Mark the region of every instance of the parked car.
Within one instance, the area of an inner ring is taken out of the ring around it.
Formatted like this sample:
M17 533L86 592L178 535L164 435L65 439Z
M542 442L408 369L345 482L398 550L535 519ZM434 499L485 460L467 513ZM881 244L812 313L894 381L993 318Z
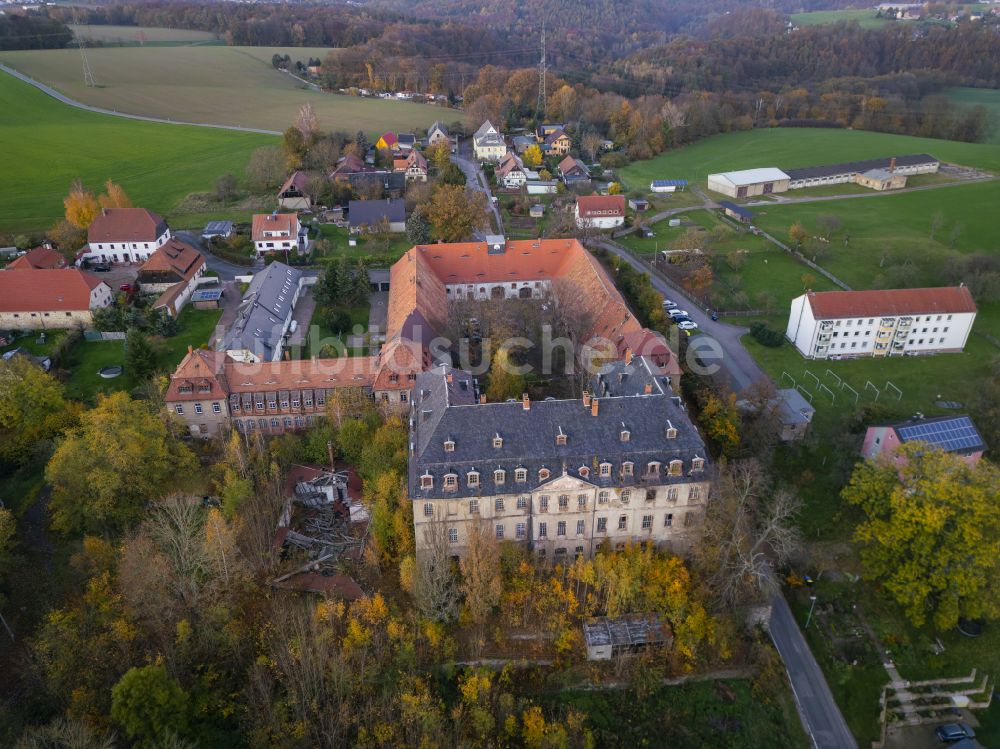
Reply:
M935 734L940 741L944 743L955 743L967 738L970 739L975 739L975 734L972 728L966 724L962 723L950 723L938 726L935 730Z
M718 312L713 311L710 316L712 321L718 321L719 317L717 313Z
M295 333L298 327L298 321L296 320L292 320L289 327L289 331L292 335L293 334Z
M688 314L687 310L683 310L676 308L674 308L667 311L668 316L672 317L683 316L687 316Z
M103 273L111 271L111 264L94 263L86 267L86 271L87 270L94 272Z
M678 323L678 327L683 330L693 330L698 328L698 324L690 320L686 320Z
M130 283L125 283L120 285L119 290L122 292L129 293L132 291L132 287Z
M664 299L662 305L665 310L668 310L677 306L677 303L672 300L668 299Z

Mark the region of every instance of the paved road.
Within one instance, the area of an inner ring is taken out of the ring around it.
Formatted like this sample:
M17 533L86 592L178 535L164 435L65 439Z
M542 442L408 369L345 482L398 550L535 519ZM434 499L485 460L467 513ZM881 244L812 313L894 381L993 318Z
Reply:
M503 227L501 214L498 205L494 203L488 183L479 163L471 158L471 152L467 151L471 139L466 139L461 154L453 154L450 159L462 170L466 177L468 186L485 194L496 225L496 233L503 234Z
M654 288L666 298L678 303L689 312L689 316L698 324L702 335L715 340L721 349L722 355L716 362L728 380L730 387L737 393L751 385L768 377L743 346L740 340L743 335L748 332L747 328L711 320L710 316L694 302L688 299L684 291L651 271L650 267L616 243L602 239L597 242L603 248L617 255L637 270L641 272L649 273Z
M238 276L252 274L255 270L249 266L243 266L235 264L213 255L206 247L200 235L192 232L182 230L173 232L180 240L196 248L205 256L208 269L217 272L221 281L232 281Z
M55 99L70 106L96 113L136 120L168 124L193 126L252 133L275 135L282 135L279 131L227 125L181 121L140 115L130 114L88 105L70 98L47 85L36 80L5 65L0 64L0 70L36 88Z
M786 666L801 719L816 749L857 749L858 745L842 716L824 677L799 628L784 597L778 594L772 602L772 614L769 626L770 635Z

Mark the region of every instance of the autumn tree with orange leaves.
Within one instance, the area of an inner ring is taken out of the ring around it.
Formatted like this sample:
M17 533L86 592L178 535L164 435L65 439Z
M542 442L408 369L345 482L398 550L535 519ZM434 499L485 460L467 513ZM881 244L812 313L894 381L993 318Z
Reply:
M78 228L86 230L99 213L101 206L93 194L83 186L82 182L78 180L72 184L68 195L64 198L65 216L66 221Z

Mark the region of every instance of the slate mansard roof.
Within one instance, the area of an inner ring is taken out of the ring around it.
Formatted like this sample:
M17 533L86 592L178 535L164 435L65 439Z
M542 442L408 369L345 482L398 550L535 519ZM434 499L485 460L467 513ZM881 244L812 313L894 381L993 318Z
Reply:
M531 492L565 473L599 487L663 485L688 482L695 457L707 462L706 447L680 402L661 384L659 393L597 398L597 415L581 399L533 401L526 410L522 401L480 404L476 401L475 382L468 373L440 366L419 375L413 390L410 433L409 490L412 499L460 498ZM458 490L444 490L443 476L453 473L458 475ZM681 476L666 475L671 460L682 460ZM467 486L466 473L479 472L480 486ZM427 473L434 477L434 488L422 489L420 478ZM599 477L598 464L611 463L611 477ZM497 485L492 477L497 468L506 471L505 483ZM620 475L622 462L634 463L633 476ZM646 465L651 462L661 464L655 477L646 476ZM515 481L515 470L527 469L527 481ZM566 445L556 444L559 432L566 434ZM455 442L453 451L445 450L445 441ZM494 436L502 438L502 447L494 447ZM667 429L676 429L676 437L668 438ZM546 479L539 478L542 468L550 472ZM581 476L581 467L590 471L587 477ZM628 431L628 440L623 442L622 431Z
M279 262L274 262L263 271L254 276L237 313L236 319L218 344L218 351L248 350L266 360L270 360L285 331L284 324L292 309L294 297L302 278L302 272Z

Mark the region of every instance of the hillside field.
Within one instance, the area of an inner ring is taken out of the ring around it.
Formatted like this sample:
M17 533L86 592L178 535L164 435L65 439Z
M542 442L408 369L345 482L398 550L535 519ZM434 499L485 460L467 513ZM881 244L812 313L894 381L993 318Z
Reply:
M70 28L77 39L86 39L111 45L130 46L151 45L155 46L205 44L225 44L216 34L205 31L156 27L123 26L113 25L78 25L70 24Z
M0 181L0 233L45 230L63 215L62 199L72 182L78 178L95 191L110 177L125 187L135 204L166 213L190 192L211 190L216 178L229 171L240 177L252 151L257 147L278 142L273 136L135 121L92 113L59 103L36 89L5 74L0 74L0 142L17 147L5 157L4 179Z
M1000 145L967 143L855 130L811 128L773 128L723 134L660 155L653 159L633 163L621 170L621 176L628 188L646 190L652 179L686 179L704 188L709 173L772 166L786 169L899 155L927 152L944 161L1000 172Z
M849 21L856 21L863 28L878 28L890 23L887 19L877 17L875 9L850 9L846 10L831 10L796 13L791 14L790 18L793 24L800 27L821 25Z
M438 118L450 122L461 115L454 110L423 104L328 94L306 88L300 81L270 66L271 55L288 53L294 59L322 58L329 50L322 48L294 48L206 46L136 46L89 49L87 53L98 87L85 87L78 49L0 52L0 62L47 84L75 100L108 109L181 121L241 126L282 131L291 125L301 104L312 102L323 129L350 132L363 130L373 135L388 130L408 130L427 127Z

